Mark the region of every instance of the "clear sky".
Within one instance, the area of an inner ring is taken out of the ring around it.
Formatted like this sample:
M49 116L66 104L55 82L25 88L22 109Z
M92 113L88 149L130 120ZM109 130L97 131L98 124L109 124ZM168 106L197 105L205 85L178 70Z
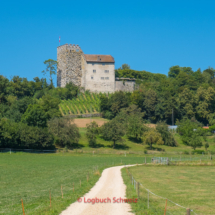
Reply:
M78 44L86 54L111 54L115 59L117 68L126 63L130 65L132 69L149 71L155 73L160 73L167 74L169 67L174 65L189 66L196 70L200 68L204 71L208 66L215 67L214 51L215 49L215 11L215 2L206 0L205 1L183 0L142 0L138 1L134 0L130 1L121 0L97 1L92 0L88 1L60 0L62 1L30 0L22 1L9 0L0 2L0 73L9 78L15 75L26 77L30 80L37 76L43 77L41 72L44 68L43 62L50 58L56 60L58 41L59 36L61 36L61 45L66 43L73 44Z

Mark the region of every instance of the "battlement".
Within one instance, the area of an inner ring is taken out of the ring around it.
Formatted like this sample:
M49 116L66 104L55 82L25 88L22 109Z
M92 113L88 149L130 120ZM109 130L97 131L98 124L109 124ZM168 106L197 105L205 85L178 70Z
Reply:
M83 52L80 47L79 45L71 44L65 44L57 47L57 52L66 51L70 51Z

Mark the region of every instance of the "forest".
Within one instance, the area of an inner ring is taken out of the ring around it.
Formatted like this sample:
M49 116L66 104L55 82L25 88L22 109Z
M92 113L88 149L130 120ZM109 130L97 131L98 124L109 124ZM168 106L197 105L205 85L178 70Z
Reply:
M194 71L189 67L172 66L169 70L168 75L156 74L144 71L138 71L132 70L126 63L122 67L116 70L116 77L127 77L136 79L136 86L134 92L116 92L112 94L99 94L99 99L98 108L103 117L111 120L99 129L95 124L88 125L87 134L89 141L89 145L93 147L96 143L96 135L100 135L104 140L113 140L113 148L117 142L120 142L122 136L125 135L132 139L141 140L151 146L153 143L149 141L152 136L157 137L153 142L173 146L178 146L172 135L168 133L167 124L174 124L181 125L178 131L183 137L184 144L193 144L191 139L195 139L194 149L203 144L198 141L200 136L205 136L205 133L201 129L203 125L209 125L213 128L215 121L215 79L214 81L215 70L209 67L203 71L200 70ZM50 70L50 76L49 80L37 77L30 81L25 78L15 76L9 80L5 76L0 75L0 148L11 148L53 149L55 146L64 147L70 147L74 148L78 143L80 136L79 130L76 125L69 123L71 119L62 115L59 109L60 103L77 98L83 90L69 82L65 88L59 88L54 86L52 79L53 71ZM143 126L144 123L151 123L159 125L156 130L150 130ZM192 133L195 128L198 128L198 133Z

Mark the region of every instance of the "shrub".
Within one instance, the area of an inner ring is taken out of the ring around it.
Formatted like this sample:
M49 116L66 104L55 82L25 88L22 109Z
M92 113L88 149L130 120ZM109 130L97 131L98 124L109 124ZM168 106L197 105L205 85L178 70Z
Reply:
M185 150L184 152L183 150L183 154L188 155L189 155L189 152Z
M203 150L194 150L193 149L192 154L200 154L204 153L205 155L205 151Z
M86 134L89 144L89 146L93 146L92 147L96 145L96 138L99 132L99 128L97 123L94 121L89 124L87 124L87 130Z

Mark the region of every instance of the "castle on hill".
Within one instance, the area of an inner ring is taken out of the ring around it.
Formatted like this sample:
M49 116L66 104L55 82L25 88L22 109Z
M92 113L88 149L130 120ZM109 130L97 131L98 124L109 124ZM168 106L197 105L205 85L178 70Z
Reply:
M133 79L115 78L115 62L114 58L110 55L104 55L84 54L79 45L65 44L57 48L57 60L58 64L57 73L57 87L65 87L67 83L71 82L77 86L82 87L86 90L93 92L106 92L112 93L116 91L127 91L131 92L134 90L135 82Z

